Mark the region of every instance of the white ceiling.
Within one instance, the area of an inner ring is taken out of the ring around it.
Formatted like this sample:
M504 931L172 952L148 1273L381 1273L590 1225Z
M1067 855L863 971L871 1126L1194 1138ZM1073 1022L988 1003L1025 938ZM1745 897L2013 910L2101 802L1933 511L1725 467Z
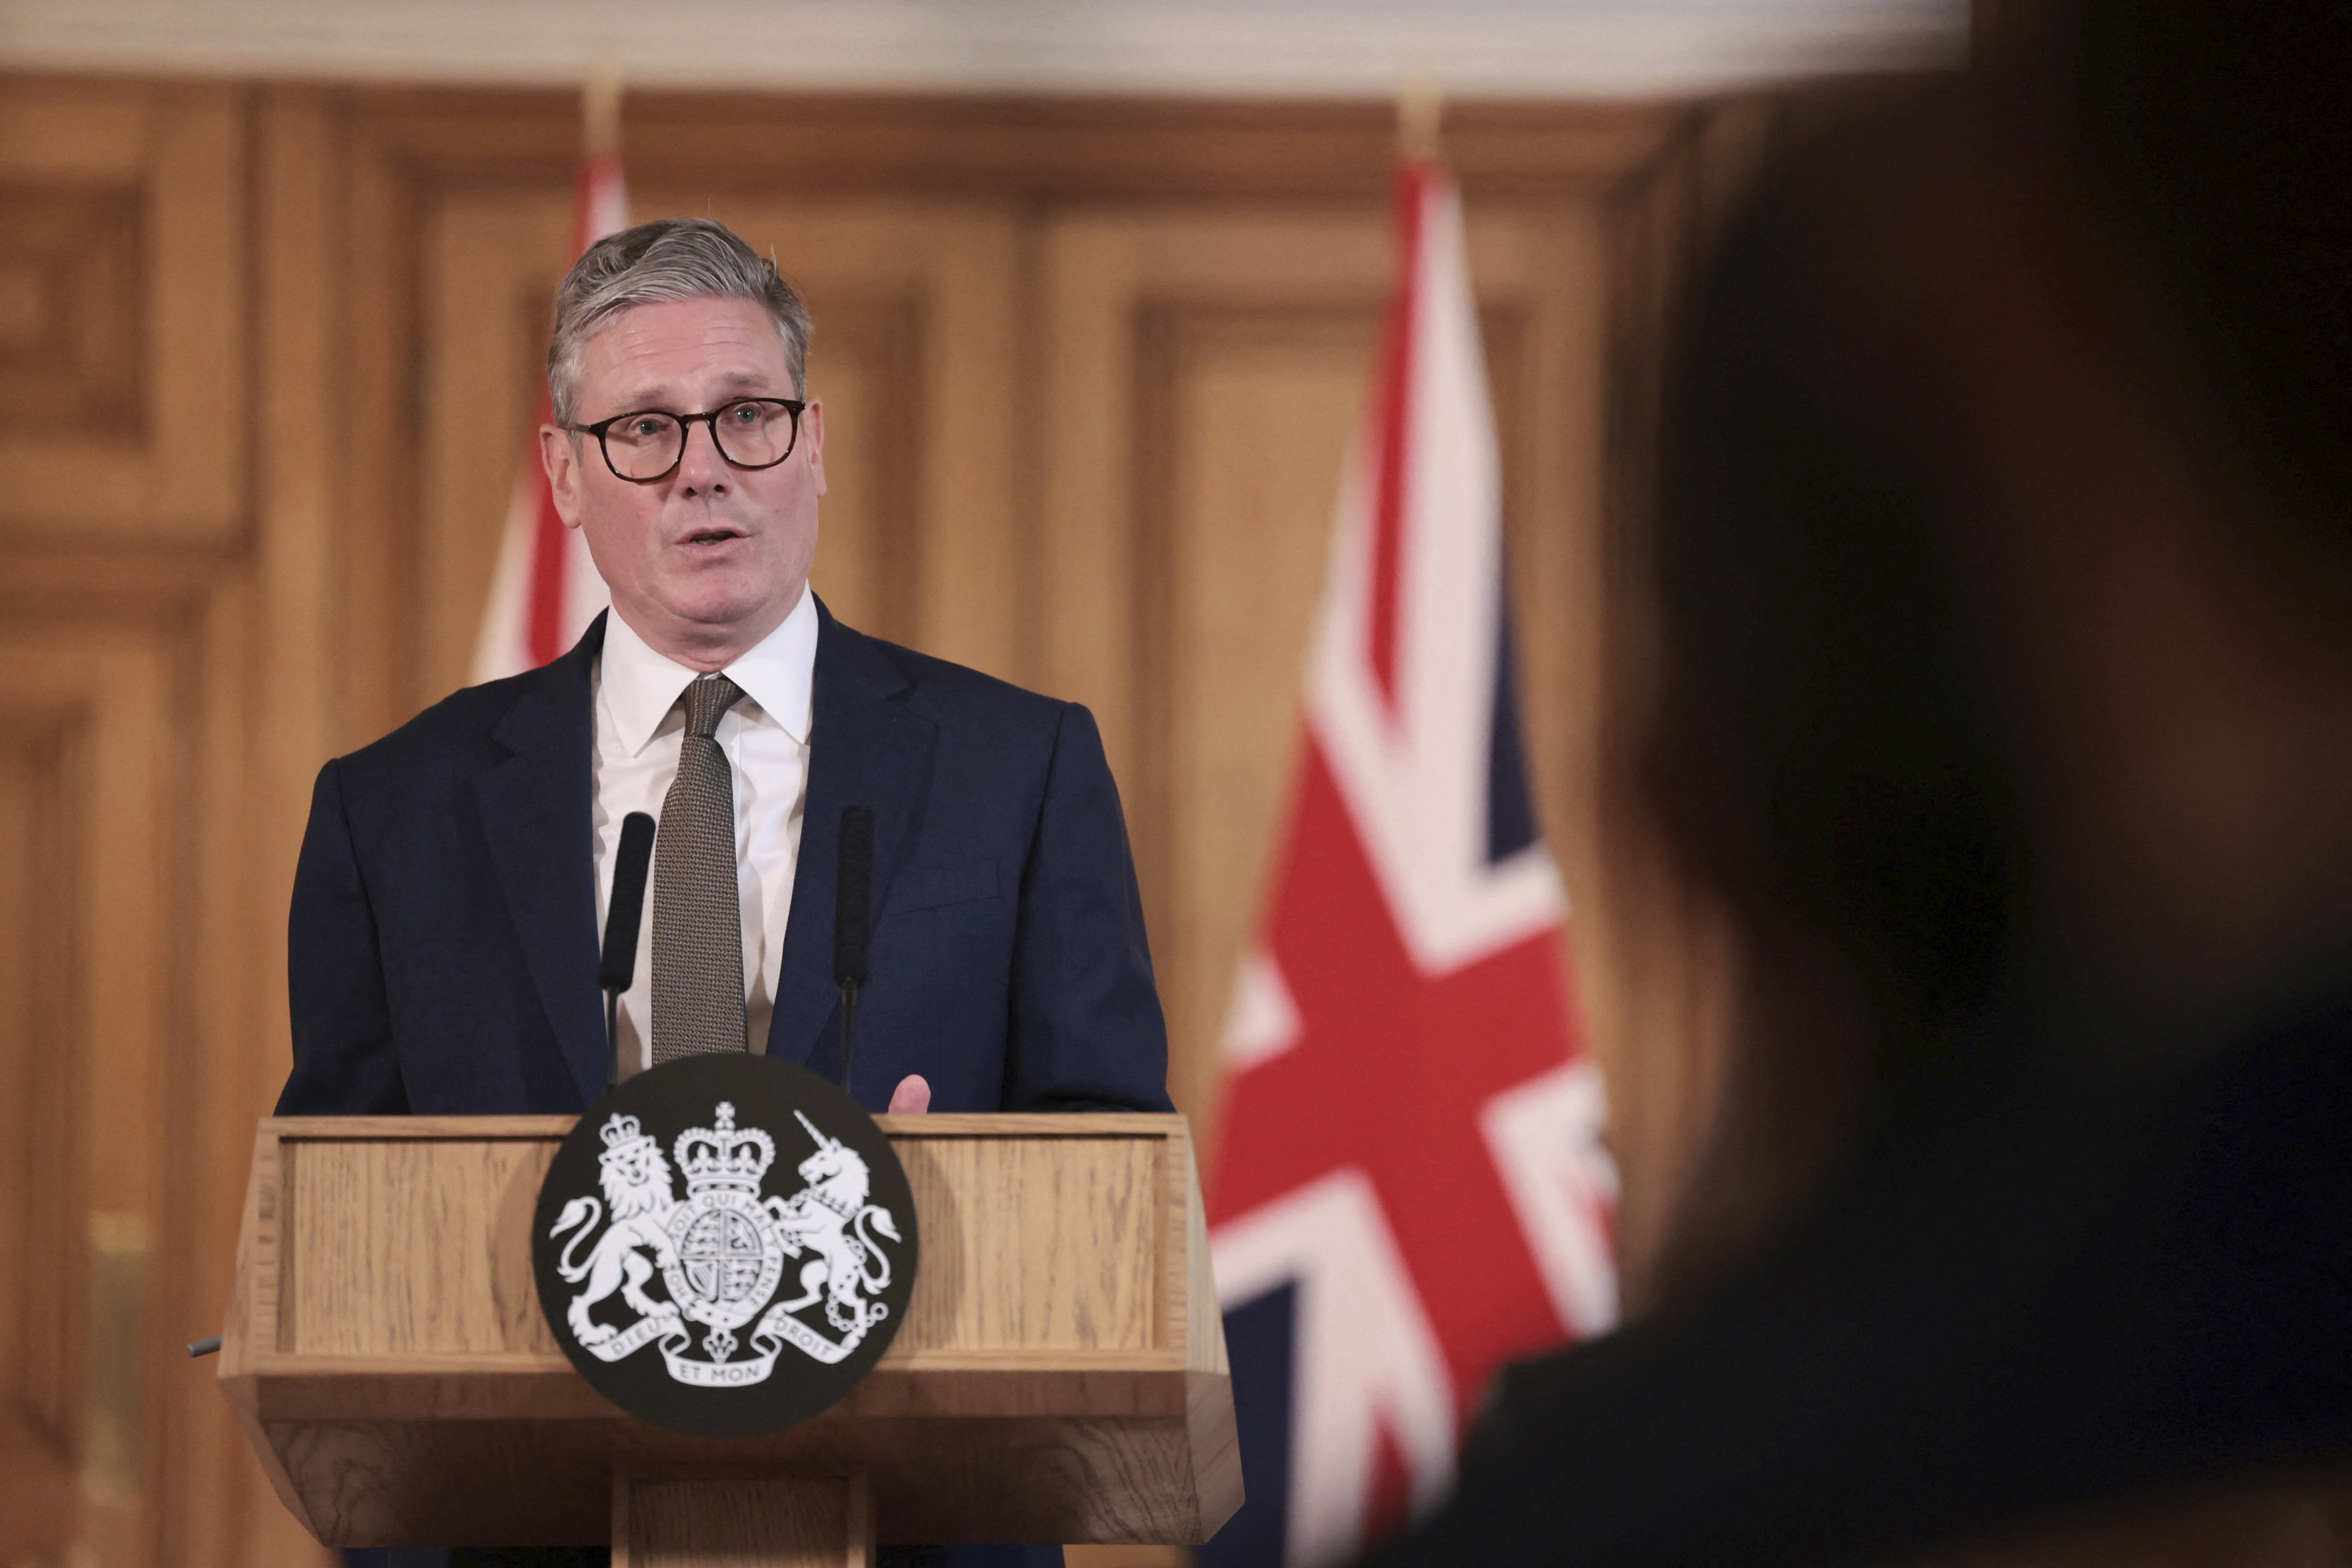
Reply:
M1383 96L1415 79L1455 97L1616 97L1664 95L1812 74L1954 61L1965 47L1966 0L0 0L0 68L336 79L504 83L573 82L599 58L615 61L628 82L647 87L839 90L1095 92L1233 96Z

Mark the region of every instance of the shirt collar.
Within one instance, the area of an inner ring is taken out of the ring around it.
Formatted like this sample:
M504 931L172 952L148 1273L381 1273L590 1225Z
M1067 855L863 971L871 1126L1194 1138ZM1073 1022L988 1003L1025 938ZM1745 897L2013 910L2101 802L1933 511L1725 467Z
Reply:
M795 605L776 630L722 670L796 742L806 743L811 731L814 668L819 626L813 592L804 584ZM654 739L696 672L655 652L615 610L608 617L599 674L602 699L629 752L635 754Z

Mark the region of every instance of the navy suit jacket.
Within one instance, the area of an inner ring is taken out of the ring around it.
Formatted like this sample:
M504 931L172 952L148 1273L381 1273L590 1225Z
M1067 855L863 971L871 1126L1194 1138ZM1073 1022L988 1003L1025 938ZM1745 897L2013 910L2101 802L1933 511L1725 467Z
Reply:
M855 1098L877 1112L907 1073L929 1080L934 1111L1167 1110L1165 1038L1122 813L1090 713L853 631L819 605L807 804L767 1053L838 1079L840 1010L831 974L839 815L855 803L876 813L871 975L860 996ZM607 1075L592 837L592 670L604 634L602 616L572 651L542 669L459 691L383 739L321 769L298 868L289 931L294 1066L277 1107L278 1114L582 1113L603 1095ZM891 1547L881 1549L884 1568L1037 1568L1060 1563L1059 1547ZM456 1554L459 1562L593 1563L602 1551ZM346 1552L352 1565L443 1568L449 1552Z
M855 1097L877 1112L905 1074L924 1075L937 1111L1167 1109L1165 1039L1123 816L1089 712L855 632L819 605L808 797L767 1054L838 1076L840 1011L831 975L838 819L845 805L867 805L876 814L872 972L860 999ZM277 1108L280 1114L582 1112L600 1098L608 1074L592 846L592 671L604 632L602 616L572 651L542 669L459 691L382 740L322 768L299 864L289 931L294 1067Z

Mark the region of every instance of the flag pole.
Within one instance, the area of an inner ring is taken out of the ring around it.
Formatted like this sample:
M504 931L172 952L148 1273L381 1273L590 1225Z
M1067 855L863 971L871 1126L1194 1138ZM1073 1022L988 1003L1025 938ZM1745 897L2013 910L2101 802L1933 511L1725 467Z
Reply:
M618 61L606 55L592 60L584 76L582 89L584 151L589 158L617 156L620 149L620 115L622 93L622 76Z
M1398 100L1399 155L1406 163L1434 162L1438 155L1440 128L1444 106L1443 95L1433 80L1423 78L1409 79L1400 89Z

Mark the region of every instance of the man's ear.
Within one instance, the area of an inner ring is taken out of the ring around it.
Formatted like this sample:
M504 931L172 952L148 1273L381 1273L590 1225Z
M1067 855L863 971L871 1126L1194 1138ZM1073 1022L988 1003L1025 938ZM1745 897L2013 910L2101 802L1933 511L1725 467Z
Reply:
M823 497L825 493L825 482L822 458L823 435L822 401L811 399L807 404L802 416L800 438L807 447L810 471L814 479L816 496Z
M581 522L581 495L582 454L580 439L552 425L542 424L539 428L540 453L556 510L565 527L577 529Z

